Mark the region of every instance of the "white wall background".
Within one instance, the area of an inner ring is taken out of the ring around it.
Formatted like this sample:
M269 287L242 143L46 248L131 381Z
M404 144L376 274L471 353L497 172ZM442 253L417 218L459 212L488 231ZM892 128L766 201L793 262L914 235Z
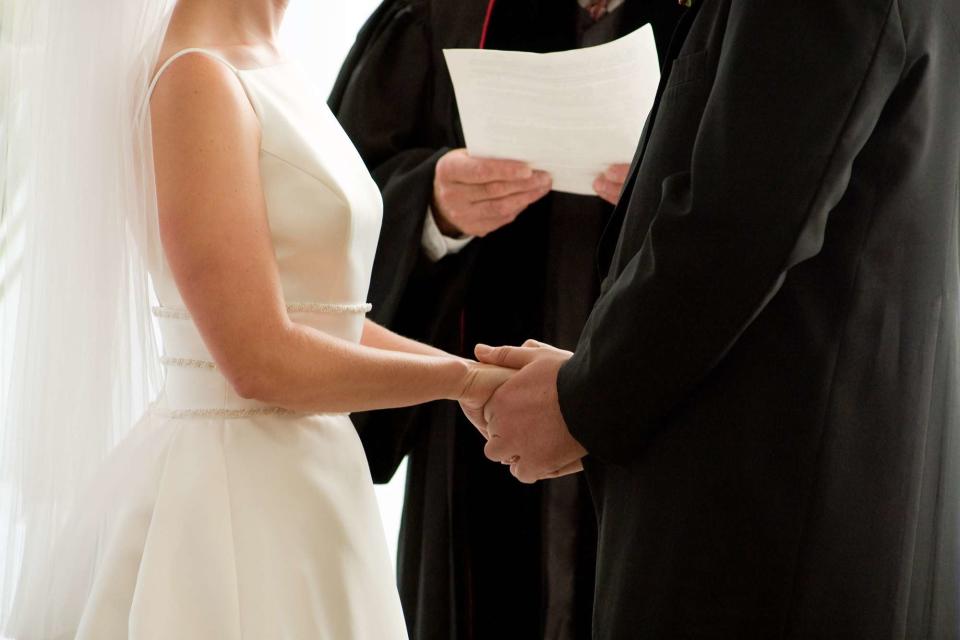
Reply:
M336 77L343 59L352 45L357 32L367 18L379 4L380 0L291 0L281 30L281 45L289 56L298 60L305 68L315 73L316 82L324 92L328 92Z
M367 18L379 4L379 0L349 0L337 2L333 0L291 0L281 32L281 45L289 56L295 59L306 69L313 74L315 81L325 94L331 89L343 60L353 43L357 32ZM392 557L396 560L396 549L406 472L404 463L390 484L377 487L377 495Z

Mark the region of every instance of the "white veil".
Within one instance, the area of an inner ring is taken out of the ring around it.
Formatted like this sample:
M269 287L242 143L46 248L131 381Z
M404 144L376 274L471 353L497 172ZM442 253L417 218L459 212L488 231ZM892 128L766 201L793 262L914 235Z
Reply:
M0 305L0 459L0 629L28 628L39 637L58 637L61 612L37 615L29 602L56 588L46 565L82 489L102 460L146 407L160 380L151 322L145 254L158 249L149 120L140 125L139 114L174 0L0 0L0 205ZM22 250L19 268L12 256Z

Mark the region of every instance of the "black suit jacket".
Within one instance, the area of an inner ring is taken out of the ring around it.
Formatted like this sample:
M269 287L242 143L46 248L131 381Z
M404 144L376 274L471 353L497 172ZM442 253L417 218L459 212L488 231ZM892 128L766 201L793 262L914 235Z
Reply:
M957 590L960 418L958 411L958 186L960 167L960 6L956 0L696 0L677 33L655 111L651 114L619 211L608 279L575 353L558 378L561 407L572 432L592 454L585 461L601 524L595 632L596 638L950 639L960 637Z

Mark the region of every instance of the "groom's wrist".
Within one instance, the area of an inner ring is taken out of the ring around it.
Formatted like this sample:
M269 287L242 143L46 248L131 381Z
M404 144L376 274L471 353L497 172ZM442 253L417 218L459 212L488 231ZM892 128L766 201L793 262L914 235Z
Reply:
M579 436L579 416L575 406L566 400L577 395L576 386L576 375L574 371L574 356L562 365L558 371L556 385L557 399L561 415L570 433L575 439L586 447Z
M557 398L560 411L570 434L589 454L602 460L606 457L602 433L598 428L599 410L591 400L592 395L586 378L589 374L583 371L579 359L576 354L560 367L557 377Z

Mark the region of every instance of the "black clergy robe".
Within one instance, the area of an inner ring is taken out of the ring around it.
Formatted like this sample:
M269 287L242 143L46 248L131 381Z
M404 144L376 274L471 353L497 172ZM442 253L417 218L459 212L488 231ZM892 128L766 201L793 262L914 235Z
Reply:
M488 7L488 0L386 0L362 30L335 86L329 103L384 192L384 221L371 284L372 318L401 333L455 353L471 356L475 343L517 344L531 337L572 349L599 290L595 250L612 208L598 198L552 194L530 207L513 223L434 263L425 258L421 246L422 227L431 199L435 163L446 151L464 146L452 86L441 54L444 47L478 47ZM483 458L483 440L462 416L456 403L440 402L413 408L354 415L376 482L388 482L403 458L409 454L408 482L399 549L398 584L413 640L460 638L588 638L590 633L595 567L596 521L584 480L577 476L530 487L518 484L505 468ZM594 25L575 0L499 0L494 6L486 35L486 48L547 52L609 41L652 21L659 48L665 48L681 10L671 0L630 0Z
M604 248L611 270L573 358L559 371L559 403L571 431L590 453L584 463L600 518L595 638L655 640L956 640L960 635L960 271L960 4L953 0L797 0L694 0L669 53L660 92Z

